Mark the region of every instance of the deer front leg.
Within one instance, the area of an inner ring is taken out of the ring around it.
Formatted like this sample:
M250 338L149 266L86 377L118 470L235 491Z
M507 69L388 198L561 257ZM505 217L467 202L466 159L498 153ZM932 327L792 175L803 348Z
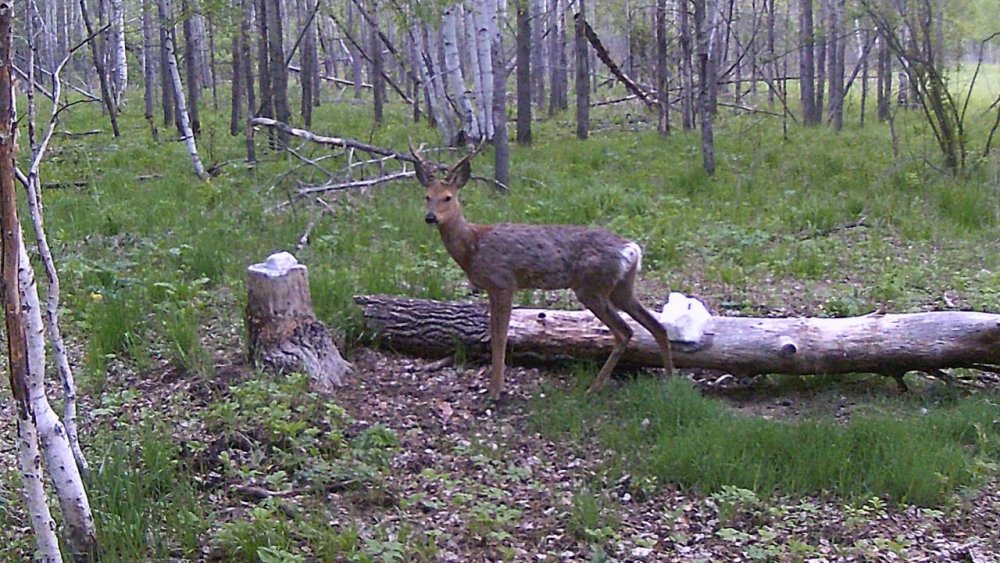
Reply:
M493 400L499 399L504 387L505 354L512 303L513 292L508 290L494 290L489 292L490 316L490 338L492 354L491 374L488 392L488 397Z

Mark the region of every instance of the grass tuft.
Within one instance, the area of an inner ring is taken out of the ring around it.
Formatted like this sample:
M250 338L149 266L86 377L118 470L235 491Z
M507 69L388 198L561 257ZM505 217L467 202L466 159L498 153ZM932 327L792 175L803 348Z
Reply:
M660 481L711 495L730 485L763 494L832 494L854 499L878 496L900 503L928 506L945 504L957 488L976 484L985 475L983 461L996 455L1000 446L1000 434L994 422L1000 411L988 398L963 399L924 414L915 409L889 414L860 414L844 425L823 417L786 421L777 421L734 414L719 401L705 398L687 381L640 379L597 401L587 401L577 393L549 390L534 404L536 425L548 434L580 439L596 434L601 445L627 455L629 468Z

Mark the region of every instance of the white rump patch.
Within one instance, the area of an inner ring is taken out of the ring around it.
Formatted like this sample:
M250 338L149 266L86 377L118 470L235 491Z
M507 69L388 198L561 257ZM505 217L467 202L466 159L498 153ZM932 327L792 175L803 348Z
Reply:
M620 252L623 267L621 275L623 276L633 269L637 272L641 269L642 251L638 244L630 242L623 246Z

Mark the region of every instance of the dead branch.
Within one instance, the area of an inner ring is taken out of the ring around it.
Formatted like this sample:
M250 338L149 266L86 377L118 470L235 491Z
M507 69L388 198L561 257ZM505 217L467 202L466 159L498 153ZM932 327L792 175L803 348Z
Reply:
M312 142L323 145L348 149L355 149L374 154L393 157L399 160L416 164L415 159L410 155L386 148L368 144L354 139L324 136L303 129L295 128L285 123L270 118L254 117L249 120L249 124L274 128L283 133Z
M585 19L583 19L582 14L578 13L573 17L582 23L585 35L588 41L594 49L599 58L625 87L649 107L654 107L656 103L651 94L646 92L628 76L621 69L614 61L607 50L603 45L596 33Z
M323 75L319 75L319 78L339 85L348 86L353 86L356 84L352 81L340 78ZM301 72L301 68L290 64L287 69L293 72ZM362 83L360 88L371 89L372 85L368 83Z

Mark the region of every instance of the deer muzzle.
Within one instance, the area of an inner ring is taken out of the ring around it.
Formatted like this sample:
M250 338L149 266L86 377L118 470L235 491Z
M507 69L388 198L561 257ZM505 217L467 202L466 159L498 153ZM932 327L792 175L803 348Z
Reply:
M429 224L437 224L438 220L436 216L433 212L428 212L425 217L425 222Z

